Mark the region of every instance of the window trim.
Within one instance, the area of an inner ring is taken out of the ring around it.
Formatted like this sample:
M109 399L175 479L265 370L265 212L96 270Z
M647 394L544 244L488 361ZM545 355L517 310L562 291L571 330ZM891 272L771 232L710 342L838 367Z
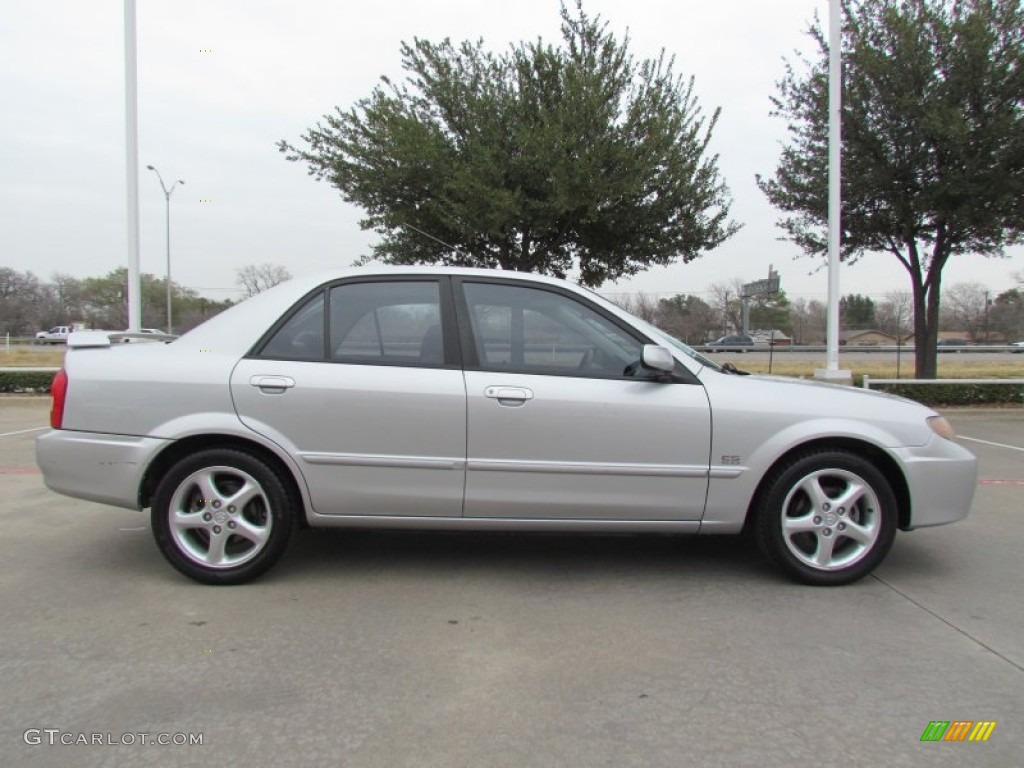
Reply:
M398 274L394 275L367 275L353 276L329 281L306 293L264 333L245 356L246 359L277 360L284 362L311 362L338 365L367 365L381 367L421 368L462 370L462 357L451 281L449 275ZM331 290L338 287L363 283L413 283L435 283L438 287L438 297L444 349L444 361L439 365L408 361L378 361L371 358L358 361L333 359L329 353L330 337ZM267 356L262 353L275 335L317 294L321 295L324 306L323 347L320 358L287 358Z

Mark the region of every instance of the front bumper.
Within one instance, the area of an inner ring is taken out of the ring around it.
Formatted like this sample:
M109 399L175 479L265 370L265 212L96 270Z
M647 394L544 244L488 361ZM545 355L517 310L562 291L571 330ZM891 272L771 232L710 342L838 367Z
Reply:
M970 510L977 484L978 470L976 457L969 451L957 443L936 436L926 446L900 449L898 453L903 466L910 494L911 510L909 529L946 524L965 518Z
M36 458L46 486L56 492L73 497L130 509L139 509L139 490L145 469L162 448L172 441L154 438L61 430L50 430L36 439Z

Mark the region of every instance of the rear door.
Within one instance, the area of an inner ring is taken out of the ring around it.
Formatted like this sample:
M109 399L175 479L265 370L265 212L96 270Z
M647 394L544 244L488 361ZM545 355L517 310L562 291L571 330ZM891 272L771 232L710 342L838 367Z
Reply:
M640 358L645 338L577 295L554 287L466 278L455 282L462 325L468 410L468 430L465 516L470 517L662 520L700 520L708 486L710 438L710 408L703 386L683 372L672 380L656 380L633 366Z
M459 516L462 512L466 427L465 395L448 278L353 279L324 287L304 299L232 373L231 387L239 417L251 428L277 442L295 457L307 482L315 512L320 514L442 516Z

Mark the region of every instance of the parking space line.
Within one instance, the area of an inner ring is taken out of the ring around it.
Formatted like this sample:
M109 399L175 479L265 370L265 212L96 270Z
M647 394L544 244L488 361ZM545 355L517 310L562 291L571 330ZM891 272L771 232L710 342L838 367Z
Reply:
M13 436L25 434L37 431L41 431L50 428L48 427L45 426L5 433L0 433L0 438L8 437Z
M957 435L958 438L961 439L993 446L1024 452L1024 447L1015 446L976 438L969 437L962 435Z
M969 632L925 605L880 576L873 572L870 576L923 611L980 646L1011 666L1016 667L1019 671L1024 672L1024 667Z
M38 474L42 471L38 467L0 467L0 475Z
M981 478L977 481L979 485L1011 486L1017 486L1024 487L1024 480L1001 479L985 478Z

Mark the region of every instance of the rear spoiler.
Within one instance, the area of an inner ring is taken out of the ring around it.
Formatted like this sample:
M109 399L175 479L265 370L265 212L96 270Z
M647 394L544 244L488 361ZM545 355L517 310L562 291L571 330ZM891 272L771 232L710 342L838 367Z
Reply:
M67 343L68 348L87 348L110 347L112 343L122 343L132 339L145 341L166 343L175 340L177 336L165 334L160 334L120 331L87 330L73 332L68 336Z
M102 331L77 331L72 333L67 337L67 348L108 347L111 345L110 333Z

